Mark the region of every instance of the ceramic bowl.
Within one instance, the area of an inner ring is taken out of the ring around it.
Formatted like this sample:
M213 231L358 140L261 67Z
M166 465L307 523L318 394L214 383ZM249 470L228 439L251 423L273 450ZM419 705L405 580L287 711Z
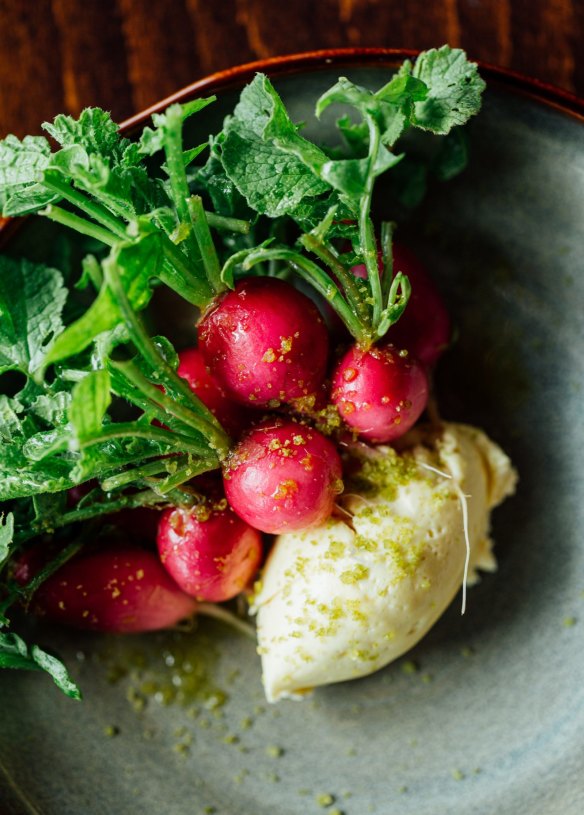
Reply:
M499 570L470 591L464 618L457 602L410 655L369 678L320 690L310 700L267 706L263 700L259 662L253 643L216 625L203 624L195 634L167 634L118 640L39 629L34 636L61 653L86 694L82 705L63 698L46 677L4 672L0 677L0 810L7 815L101 815L111 812L184 815L304 815L339 812L349 815L581 815L584 810L584 580L582 461L584 457L582 409L584 270L584 109L577 99L485 66L483 73L488 83L483 112L470 128L470 168L453 182L435 189L402 230L436 276L457 322L459 341L438 368L438 389L444 417L482 425L510 453L520 473L519 493L494 514ZM375 89L406 54L372 49L299 55L229 71L198 82L173 98L181 101L217 92L204 132L188 131L195 145L230 112L244 83L260 68L270 74L297 121L306 121L309 134L318 132L312 113L315 98L341 74ZM32 218L17 230L3 230L4 250L42 258L56 237L51 226ZM133 133L146 121L149 110L126 124Z

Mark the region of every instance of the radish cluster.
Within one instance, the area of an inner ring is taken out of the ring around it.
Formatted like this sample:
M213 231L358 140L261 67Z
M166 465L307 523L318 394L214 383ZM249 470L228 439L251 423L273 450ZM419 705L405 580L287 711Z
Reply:
M401 247L394 248L394 268L410 277L412 296L403 317L380 342L367 348L345 341L333 348L323 317L313 301L289 283L277 278L253 277L238 282L234 290L219 297L202 316L197 327L198 346L180 352L178 372L231 436L233 446L222 466L222 482L192 483L201 499L192 506L179 506L146 515L146 528L152 529L150 543L100 547L78 556L47 580L35 597L36 607L49 617L97 630L136 631L169 626L196 612L199 603L228 601L249 586L261 565L266 541L263 537L318 526L330 516L343 486L341 444L350 434L368 443L391 443L407 432L424 412L428 399L430 370L450 340L450 322L440 296L415 257ZM131 542L131 512L119 519ZM352 268L357 278L361 268Z

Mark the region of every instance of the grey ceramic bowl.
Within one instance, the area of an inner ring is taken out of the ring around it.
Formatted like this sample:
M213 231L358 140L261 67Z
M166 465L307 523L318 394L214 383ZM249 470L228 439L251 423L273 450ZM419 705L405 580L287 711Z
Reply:
M411 655L370 678L321 690L309 701L266 707L262 697L259 662L252 643L215 625L203 625L195 635L158 635L121 641L42 630L34 634L66 658L86 694L83 705L68 701L41 675L0 675L0 811L6 814L103 815L110 813L193 815L307 815L333 811L354 815L580 815L584 810L584 584L582 461L584 457L582 409L584 270L584 133L581 104L554 91L487 68L488 89L483 113L471 128L472 159L469 170L457 180L434 191L406 230L439 280L459 326L459 343L441 365L438 382L444 416L481 425L512 455L522 477L518 494L495 513L494 528L500 568L469 593L467 614L461 618L457 602ZM311 108L317 95L342 73L370 87L381 86L403 53L370 51L317 54L275 60L212 77L177 95L180 101L216 90L220 98L210 114L217 126L257 67L270 73L296 118L316 132ZM14 234L4 233L5 250L43 255L54 238L51 228L32 219ZM142 115L129 124L136 129L145 121Z

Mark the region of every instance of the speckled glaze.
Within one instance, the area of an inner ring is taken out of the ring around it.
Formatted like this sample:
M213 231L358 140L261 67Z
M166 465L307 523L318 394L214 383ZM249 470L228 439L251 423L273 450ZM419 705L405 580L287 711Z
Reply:
M44 676L0 674L0 811L5 815L103 815L113 813L192 815L306 815L336 811L349 815L580 815L584 810L584 527L582 398L584 347L582 308L584 301L584 130L577 103L489 70L484 112L471 128L472 160L467 173L434 191L403 232L438 278L459 328L459 341L439 365L438 386L442 411L446 418L479 424L511 454L521 476L518 494L494 514L494 534L500 569L469 592L467 614L461 618L458 600L409 657L369 678L324 689L303 703L285 702L269 709L263 701L259 662L251 642L218 626L203 623L187 658L229 696L221 707L213 693L186 706L136 702L137 679L118 666L145 662L161 683L176 689L186 676L177 673L172 633L119 641L36 630L36 640L56 648L70 664L86 695L83 705L67 701ZM306 121L308 132L316 133L312 102L340 73L372 88L384 83L395 57L375 51L368 55L324 55L268 65L296 120ZM51 227L31 220L10 241L9 250L41 257L52 239ZM205 83L203 91L221 90L209 131L232 106L246 71L239 71ZM191 135L197 144L206 133Z

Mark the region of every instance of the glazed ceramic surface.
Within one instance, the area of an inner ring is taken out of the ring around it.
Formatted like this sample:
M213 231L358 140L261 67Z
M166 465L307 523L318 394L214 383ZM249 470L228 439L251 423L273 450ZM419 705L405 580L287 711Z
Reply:
M102 815L116 813L191 815L307 815L328 812L363 815L580 815L584 810L584 616L583 366L584 126L578 118L492 80L481 116L471 125L471 167L454 182L437 187L401 231L436 275L457 323L459 340L438 368L437 385L443 416L480 425L510 453L521 475L518 493L493 515L499 570L469 591L467 613L461 618L459 597L427 637L407 657L369 678L319 690L310 700L267 706L263 700L259 660L252 642L214 623L201 623L198 631L117 640L37 629L34 637L61 653L83 690L86 700L80 705L63 698L45 676L3 672L0 676L0 811L6 815ZM291 71L274 78L296 121L306 121L308 133L331 135L331 118L318 127L312 115L314 99L342 73L372 89L386 83L389 68L374 64ZM54 237L49 226L30 220L11 241L9 250L37 258L47 252ZM193 144L199 143L234 105L239 89L224 87L205 131L189 134Z

